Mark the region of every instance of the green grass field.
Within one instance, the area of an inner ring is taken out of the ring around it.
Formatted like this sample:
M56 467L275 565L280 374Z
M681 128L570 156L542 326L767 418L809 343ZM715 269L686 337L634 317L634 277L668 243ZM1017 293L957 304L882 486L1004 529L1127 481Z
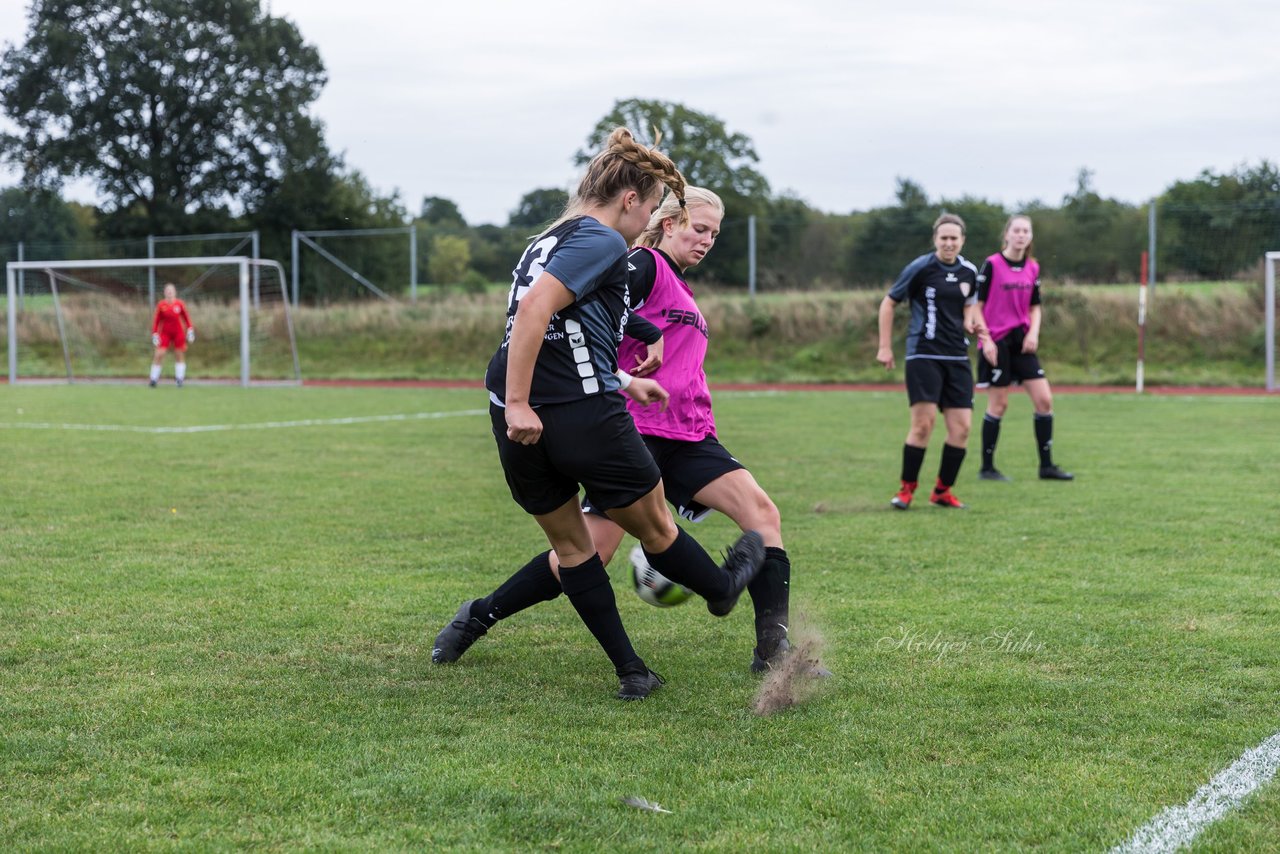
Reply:
M545 544L505 488L479 390L226 387L20 386L0 390L0 578L0 839L7 850L269 850L862 851L1106 851L1280 728L1279 454L1280 400L1263 397L1058 396L1057 459L1079 477L1071 484L1037 482L1029 405L1017 395L1006 418L999 461L1014 484L979 483L972 451L956 491L970 510L889 509L908 417L901 393L718 393L720 436L780 504L793 565L794 631L822 638L824 662L837 674L804 703L765 718L753 713L750 604L717 621L698 602L660 611L629 592L624 549L611 568L623 617L640 652L669 682L642 704L615 701L613 671L563 597L501 623L455 666L430 665L431 639L463 599L486 593ZM1198 838L1196 851L1266 850L1280 837L1280 795L1272 785ZM736 535L722 517L692 529L716 553ZM630 795L661 803L671 814L641 812L620 803ZM941 435L935 435L924 473L936 471Z

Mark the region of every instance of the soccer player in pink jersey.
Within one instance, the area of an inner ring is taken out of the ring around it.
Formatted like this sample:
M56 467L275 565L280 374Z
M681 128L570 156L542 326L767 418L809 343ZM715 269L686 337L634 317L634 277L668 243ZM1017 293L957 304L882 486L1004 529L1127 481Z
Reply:
M152 342L155 349L148 384L155 388L161 375L164 355L170 348L175 352L175 375L177 387L183 386L186 372L185 353L188 344L195 341L195 330L184 303L177 298L176 286L168 282L163 289L163 298L157 305L152 328Z
M782 542L780 512L749 471L718 442L704 365L709 331L683 273L704 259L715 243L724 213L723 201L709 190L687 186L683 202L671 195L658 209L628 257L630 272L629 288L633 319L618 354L619 365L638 374L649 374L669 392L668 406L661 414L653 407L627 406L661 473L666 497L684 518L697 522L716 509L730 517L744 532L759 531L765 547L765 561L759 573L746 588L755 608L756 643L750 669L760 673L778 665L788 650L790 562ZM484 599L474 600L469 613L486 631L498 621L559 594L553 579L559 563L553 551L546 567L526 567ZM606 565L619 546L625 531L600 510L590 489L582 505L596 548ZM652 358L655 348L634 339L636 315L662 332L662 360ZM724 617L733 602L707 600L708 611ZM830 675L814 662L808 667L811 675Z
M1026 389L1034 408L1034 429L1039 455L1039 477L1043 480L1073 480L1073 475L1054 464L1052 454L1054 420L1051 389L1037 355L1042 316L1040 290L1040 265L1032 254L1033 229L1030 217L1017 214L1008 220L1004 229L1002 251L987 258L979 271L977 308L980 320L996 344L995 358L980 358L977 387L988 391L988 402L982 425L982 465L979 475L982 480L1006 481L1010 479L996 468L994 456L1002 419L1007 409L1010 384L1019 383Z

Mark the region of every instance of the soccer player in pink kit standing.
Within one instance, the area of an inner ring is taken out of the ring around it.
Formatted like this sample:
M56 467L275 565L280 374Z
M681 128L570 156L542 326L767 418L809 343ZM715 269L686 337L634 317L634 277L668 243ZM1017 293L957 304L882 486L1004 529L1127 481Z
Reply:
M995 467L994 456L1003 416L1007 410L1010 384L1019 383L1026 389L1034 408L1034 429L1039 455L1039 477L1043 480L1072 480L1074 476L1053 463L1052 452L1054 418L1051 388L1037 357L1042 315L1040 296L1040 265L1031 253L1033 233L1030 217L1016 214L1007 221L1004 231L1002 251L987 258L978 273L978 316L996 344L995 359L980 358L977 387L988 391L988 402L982 425L982 466L978 476L983 480L1006 481L1010 479Z

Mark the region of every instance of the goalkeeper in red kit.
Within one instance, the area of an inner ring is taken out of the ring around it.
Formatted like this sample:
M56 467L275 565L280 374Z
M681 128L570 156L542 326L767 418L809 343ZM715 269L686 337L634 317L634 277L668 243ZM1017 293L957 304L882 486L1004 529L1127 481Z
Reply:
M161 375L163 358L166 351L173 348L175 355L175 377L178 388L184 384L186 368L185 355L187 344L195 341L195 330L184 303L177 298L175 285L168 283L164 287L164 298L157 306L152 327L152 343L155 348L149 383L151 387L155 387Z

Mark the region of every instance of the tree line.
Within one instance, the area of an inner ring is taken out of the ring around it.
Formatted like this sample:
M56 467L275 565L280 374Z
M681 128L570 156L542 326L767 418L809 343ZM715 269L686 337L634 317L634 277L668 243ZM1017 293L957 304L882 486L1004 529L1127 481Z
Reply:
M468 224L453 200L429 195L413 213L397 193L381 194L325 142L323 124L308 112L328 79L321 57L290 21L272 16L258 0L150 0L146 3L46 0L31 4L26 41L0 53L0 94L15 131L0 136L0 157L22 174L19 185L1 190L0 252L23 242L27 258L145 255L145 236L260 231L263 256L288 260L290 231L392 228L415 224L423 244L418 281L479 288L504 280L529 237L563 210L568 198L563 188L534 188L525 194L503 224ZM1002 226L1012 213L1027 213L1035 220L1036 252L1050 278L1084 283L1137 281L1148 238L1148 207L1105 197L1093 186L1092 173L1081 168L1075 186L1055 202L1031 201L1014 210L980 197L933 198L911 178L898 178L893 205L847 213L820 212L792 194L772 192L751 140L711 114L659 100L620 100L590 131L575 161L582 165L620 123L646 135L652 128L691 182L716 190L726 201L727 212L717 250L695 273L704 280L741 287L748 278L748 221L755 219L758 283L763 290L884 286L911 258L927 251L931 223L943 210L960 214L968 224L967 247L976 258L997 250ZM1280 248L1280 170L1267 161L1174 182L1156 200L1160 277L1222 279L1251 272L1265 251ZM410 278L403 241L367 239L334 247L344 260L374 281L403 288ZM325 264L304 267L303 296L322 301L349 296L351 279ZM90 179L98 188L98 205L67 202L61 192L69 179Z

